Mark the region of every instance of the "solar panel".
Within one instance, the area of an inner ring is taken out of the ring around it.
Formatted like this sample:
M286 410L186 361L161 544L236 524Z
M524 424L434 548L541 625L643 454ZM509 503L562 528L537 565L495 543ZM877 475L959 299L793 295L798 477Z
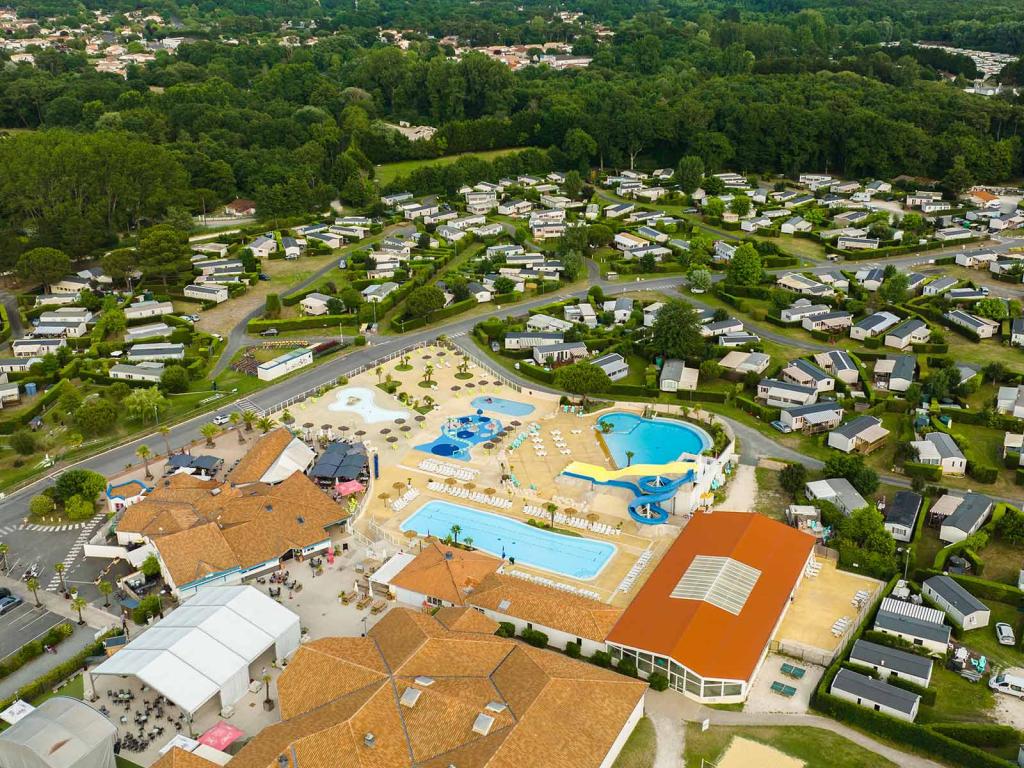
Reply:
M699 600L716 606L734 615L740 614L753 588L761 574L760 570L726 557L700 555L695 557L671 593L672 598Z

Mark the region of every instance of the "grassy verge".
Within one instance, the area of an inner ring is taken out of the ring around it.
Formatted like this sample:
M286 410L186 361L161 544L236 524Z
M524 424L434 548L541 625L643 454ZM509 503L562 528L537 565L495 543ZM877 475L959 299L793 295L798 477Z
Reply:
M638 722L611 768L651 768L654 763L656 748L656 736L653 724L648 717L643 717Z
M485 160L492 160L498 157L521 151L520 147L452 155L429 159L404 161L380 165L375 168L375 175L379 183L383 186L420 168L427 167L438 167L451 164L464 157L474 157Z
M736 727L714 726L702 734L697 724L688 724L686 736L685 767L690 768L700 768L703 760L713 764L719 760L735 737L740 737L769 746L805 762L805 768L861 768L866 765L875 768L895 768L895 764L865 749L842 737L825 730L805 727Z
M779 480L780 472L776 470L760 467L756 467L755 472L757 487L757 495L756 508L760 513L777 520L782 520L785 516L785 511L790 502L788 492L781 488Z

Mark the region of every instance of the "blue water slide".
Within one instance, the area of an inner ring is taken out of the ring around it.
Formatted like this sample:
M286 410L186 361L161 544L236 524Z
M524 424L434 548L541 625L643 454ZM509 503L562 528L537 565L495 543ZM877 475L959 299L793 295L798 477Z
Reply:
M674 481L660 476L646 476L638 478L637 482L616 479L601 481L589 476L567 471L566 475L586 480L598 485L605 485L623 488L632 492L634 496L627 506L631 518L638 523L648 525L660 524L666 522L670 514L661 503L672 500L681 486L694 480L692 471ZM641 507L650 510L645 514L640 512Z

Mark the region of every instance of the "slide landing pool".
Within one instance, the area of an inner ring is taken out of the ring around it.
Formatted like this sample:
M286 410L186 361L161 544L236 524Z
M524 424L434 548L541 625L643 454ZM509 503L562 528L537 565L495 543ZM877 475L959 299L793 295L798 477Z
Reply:
M375 393L370 389L359 387L346 387L336 392L334 402L328 404L328 410L334 412L351 412L359 416L367 423L376 423L393 420L399 418L410 418L410 412L405 410L384 408L375 403Z

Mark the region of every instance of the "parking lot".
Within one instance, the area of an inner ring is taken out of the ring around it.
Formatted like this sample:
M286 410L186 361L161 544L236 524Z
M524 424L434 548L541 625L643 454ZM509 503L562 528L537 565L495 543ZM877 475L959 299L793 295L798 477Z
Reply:
M8 613L0 617L0 658L5 658L25 644L45 634L49 629L65 620L63 617L44 608L36 608L30 599L18 606Z

